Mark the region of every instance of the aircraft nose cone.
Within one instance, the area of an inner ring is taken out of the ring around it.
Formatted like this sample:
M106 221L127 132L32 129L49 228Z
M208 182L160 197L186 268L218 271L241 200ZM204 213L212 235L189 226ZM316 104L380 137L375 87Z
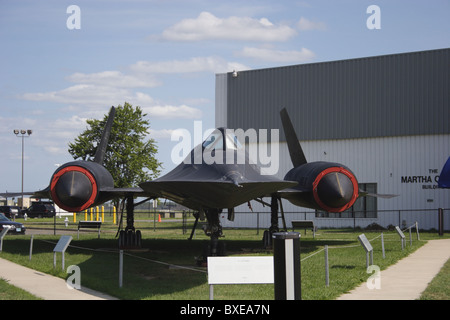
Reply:
M55 191L57 196L61 202L70 207L80 207L86 203L89 200L92 193L92 185L88 177L84 174L80 172L76 171L68 171L61 176L58 181L55 187Z
M317 187L317 192L321 201L329 207L334 208L339 208L345 205L352 200L353 192L353 184L349 177L343 173L337 172L330 172L323 177L320 181Z

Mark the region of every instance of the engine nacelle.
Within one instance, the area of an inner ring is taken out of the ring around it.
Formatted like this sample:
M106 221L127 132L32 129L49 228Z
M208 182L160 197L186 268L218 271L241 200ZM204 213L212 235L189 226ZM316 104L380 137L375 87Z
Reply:
M108 170L98 163L83 161L73 161L65 164L57 169L52 176L50 183L50 190L53 201L61 208L70 212L77 212L82 211L88 208L104 202L105 200L100 197L100 189L114 186L114 182L112 177Z
M285 196L289 201L295 205L322 210L329 212L342 212L353 206L359 195L359 191L358 182L354 174L346 167L338 163L322 162L310 162L292 169L287 173L284 179L290 181L297 181L299 184L294 188L302 192Z

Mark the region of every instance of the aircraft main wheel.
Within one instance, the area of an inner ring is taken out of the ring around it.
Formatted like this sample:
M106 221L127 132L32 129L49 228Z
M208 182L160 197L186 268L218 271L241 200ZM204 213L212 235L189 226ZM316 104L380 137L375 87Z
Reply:
M122 230L119 234L119 248L122 249L132 249L141 248L142 244L142 235L140 230L135 231L131 230L127 231Z
M118 240L119 244L119 248L124 248L125 246L125 231L121 230L119 234L119 238Z
M126 245L128 247L132 247L130 248L134 247L135 234L134 233L132 230L129 230L126 235L126 240L127 238Z
M137 230L135 235L136 237L136 246L139 248L143 247L142 246L142 238L141 231L139 230Z

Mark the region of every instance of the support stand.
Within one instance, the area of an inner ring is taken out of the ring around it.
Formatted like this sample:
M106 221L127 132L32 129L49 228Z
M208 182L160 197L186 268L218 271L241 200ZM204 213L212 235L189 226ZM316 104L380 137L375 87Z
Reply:
M273 234L274 248L274 280L275 300L301 300L301 289L300 254L300 234L295 232L280 232Z

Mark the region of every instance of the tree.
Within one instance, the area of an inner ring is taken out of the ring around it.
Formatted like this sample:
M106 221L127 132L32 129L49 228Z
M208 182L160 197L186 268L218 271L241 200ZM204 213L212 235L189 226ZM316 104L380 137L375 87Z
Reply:
M142 109L138 106L135 108L126 102L123 107L119 105L116 109L116 112L103 165L111 174L114 180L116 188L123 188L136 186L141 182L150 180L155 178L160 174L161 163L154 157L157 152L157 147L154 139L148 138L150 125L149 121L143 118L147 115L142 113ZM74 159L91 160L93 159L108 117L107 113L102 121L93 119L87 120L88 126L85 131L78 136L73 143L69 143L69 152Z

